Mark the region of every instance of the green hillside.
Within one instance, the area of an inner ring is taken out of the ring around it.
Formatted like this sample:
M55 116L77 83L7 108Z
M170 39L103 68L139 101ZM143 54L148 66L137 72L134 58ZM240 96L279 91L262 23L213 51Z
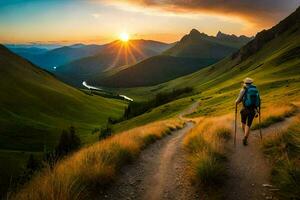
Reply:
M201 68L209 65L216 62L216 59L203 59L193 58L177 57L165 55L159 55L144 60L134 65L130 66L123 70L121 70L109 76L95 79L91 79L90 82L93 85L98 85L112 87L126 87L149 86L154 85L165 82L184 75L189 74Z
M69 86L59 81L52 75L34 66L27 61L8 51L5 47L1 46L1 81L0 79L1 95L0 101L1 107L1 112L0 116L1 122L1 138L0 149L16 149L17 145L19 149L26 150L30 145L30 149L42 150L40 140L45 136L41 135L46 133L47 139L50 143L55 141L55 137L61 128L72 124L86 132L96 126L105 122L110 115L117 116L121 114L124 107L124 103L117 101L93 96L89 96L76 89ZM27 131L35 135L36 142L32 142L30 137L26 138ZM24 137L21 141L13 139L17 137Z
M0 174L2 186L2 180L9 181L11 173L17 172L27 159L27 152L33 152L38 153L44 150L44 147L51 149L56 143L63 129L68 128L73 124L84 143L89 143L97 140L97 135L91 135L93 129L106 123L107 118L111 116L118 117L122 115L125 105L122 101L108 99L96 96L90 96L57 80L53 75L37 67L6 49L4 46L0 45L0 87L1 91L0 98L0 159L1 167Z

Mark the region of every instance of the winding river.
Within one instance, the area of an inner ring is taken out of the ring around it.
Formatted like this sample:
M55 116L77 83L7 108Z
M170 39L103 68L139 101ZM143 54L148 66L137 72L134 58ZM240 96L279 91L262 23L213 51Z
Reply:
M86 81L83 81L82 84L84 86L90 90L96 90L105 92L106 91L102 89L94 86L88 85ZM133 101L133 99L128 97L129 96L127 96L120 94L115 95L118 96L124 99L129 101Z

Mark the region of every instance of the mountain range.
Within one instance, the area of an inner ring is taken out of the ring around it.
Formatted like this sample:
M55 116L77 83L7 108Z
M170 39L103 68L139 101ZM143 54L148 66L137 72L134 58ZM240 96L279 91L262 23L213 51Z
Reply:
M107 72L111 70L115 70L120 67L129 65L133 64L142 60L159 54L163 51L173 45L160 42L148 40L131 40L125 43L118 40L111 43L102 46L102 48L100 52L92 56L81 58L67 64L59 66L54 72L58 76L67 83L80 87L83 81L85 81L96 75L100 77L104 76Z
M104 45L92 45L76 44L62 47L50 50L43 48L21 48L11 47L12 51L29 60L38 66L52 72L65 82L77 87L82 87L82 82L87 81L92 84L110 87L127 87L144 86L157 84L191 73L216 62L236 51L241 46L250 41L252 39L245 36L228 35L220 32L215 36L209 36L194 29L190 33L185 36L178 42L170 44L148 40L131 40L125 43L118 40ZM127 79L133 76L136 78Z
M162 83L184 75L188 74L215 63L221 59L232 54L238 50L238 48L250 41L252 39L245 36L238 37L234 35L229 35L219 32L216 37L206 35L205 33L201 33L197 30L193 29L172 47L162 53L161 55L152 57L114 73L109 74L106 76L94 76L88 80L91 84L109 87L127 87L148 86Z

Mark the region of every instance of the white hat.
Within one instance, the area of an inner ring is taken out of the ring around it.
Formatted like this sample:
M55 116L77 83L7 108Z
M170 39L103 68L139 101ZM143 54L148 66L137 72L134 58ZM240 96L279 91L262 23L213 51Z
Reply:
M253 79L248 77L244 79L244 83L247 84L252 84L253 83Z

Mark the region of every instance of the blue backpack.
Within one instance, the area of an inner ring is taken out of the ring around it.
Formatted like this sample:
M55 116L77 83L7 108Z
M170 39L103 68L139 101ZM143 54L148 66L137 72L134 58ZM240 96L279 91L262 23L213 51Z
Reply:
M258 89L253 85L249 85L251 86L245 87L245 93L243 97L243 105L246 107L256 108L260 107L260 97Z

